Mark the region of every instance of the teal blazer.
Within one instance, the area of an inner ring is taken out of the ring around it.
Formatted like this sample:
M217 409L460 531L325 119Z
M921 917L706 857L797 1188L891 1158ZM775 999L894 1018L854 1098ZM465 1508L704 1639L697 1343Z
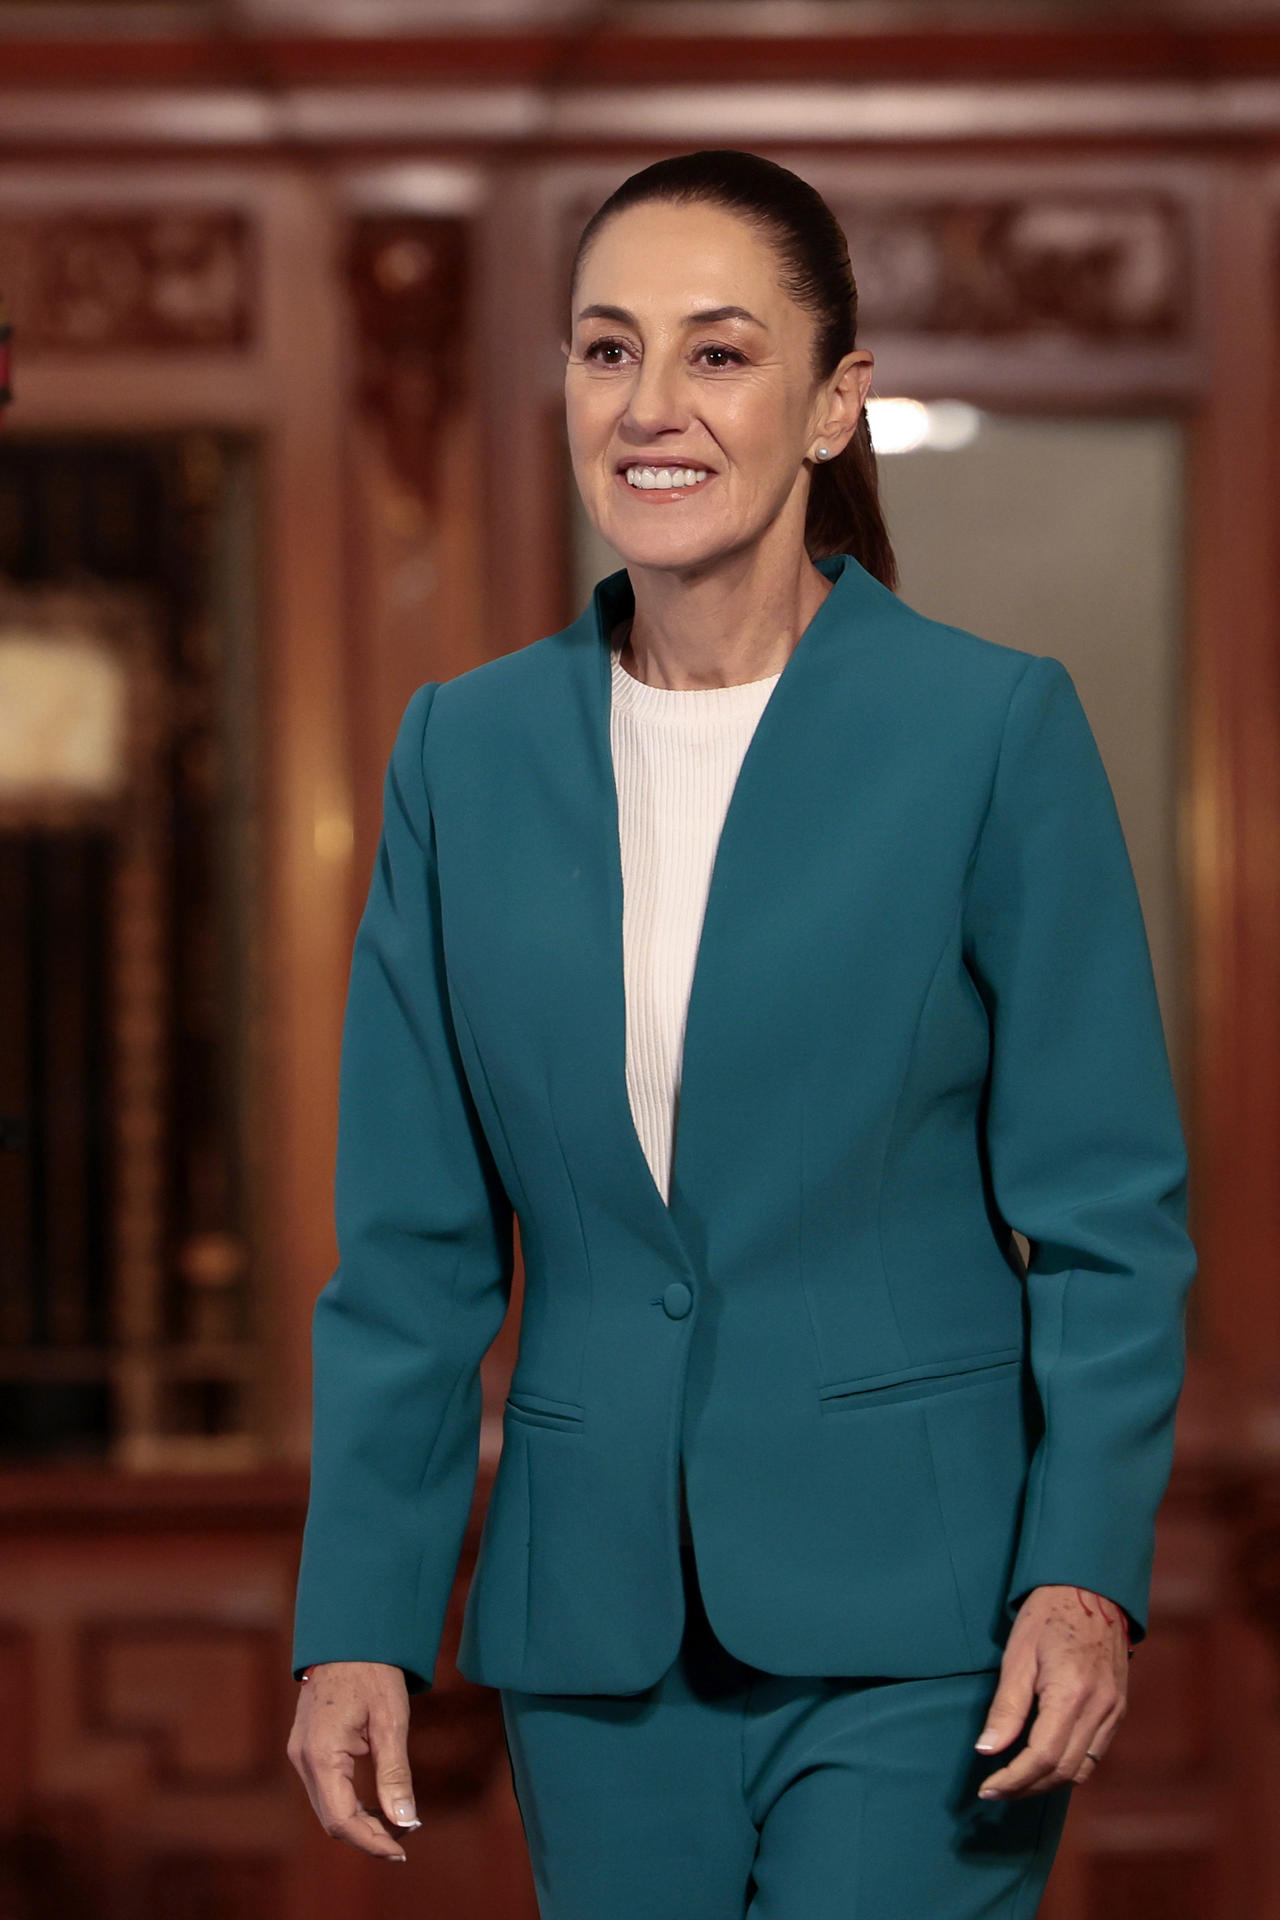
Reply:
M599 582L588 609L566 629L411 696L389 760L381 844L354 950L341 1058L336 1205L339 1263L315 1307L313 1478L298 1587L294 1665L364 1659L400 1665L413 1692L431 1684L476 1483L482 1400L479 1367L508 1310L516 1217L526 1271L519 1346L457 1664L473 1682L539 1692L639 1692L658 1680L680 1646L679 1452L708 1616L731 1653L773 1674L913 1677L997 1667L1018 1601L1039 1583L1078 1583L1114 1598L1144 1637L1157 1509L1168 1481L1195 1251L1186 1231L1187 1160L1138 895L1107 775L1066 667L921 616L843 553L817 563L833 588L789 657L747 749L718 845L689 1006L670 1204L658 1192L633 1125L626 1088L620 849L611 753L609 633L635 604L625 569Z

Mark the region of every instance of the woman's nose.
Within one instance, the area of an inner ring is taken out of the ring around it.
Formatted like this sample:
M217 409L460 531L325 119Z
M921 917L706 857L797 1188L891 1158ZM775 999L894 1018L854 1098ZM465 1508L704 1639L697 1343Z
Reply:
M638 370L628 398L627 415L632 425L648 436L667 428L684 426L688 415L687 403L681 396L682 374L678 360L649 354Z

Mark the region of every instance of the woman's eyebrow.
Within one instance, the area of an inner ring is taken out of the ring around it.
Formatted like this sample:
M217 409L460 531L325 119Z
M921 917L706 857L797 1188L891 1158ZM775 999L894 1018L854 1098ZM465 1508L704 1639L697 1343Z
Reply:
M745 308L735 305L724 306L692 312L684 317L684 325L697 325L714 324L727 319L741 319L765 330L765 323ZM627 310L612 305L596 303L581 309L577 317L581 321L592 318L606 319L632 326L638 325L635 316Z

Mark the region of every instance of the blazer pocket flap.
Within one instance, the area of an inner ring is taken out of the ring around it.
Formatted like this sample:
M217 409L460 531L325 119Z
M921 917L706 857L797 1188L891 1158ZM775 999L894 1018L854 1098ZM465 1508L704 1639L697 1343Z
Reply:
M583 1422L584 1410L582 1405L542 1396L523 1390L511 1390L506 1401L506 1410L513 1416L548 1425L579 1425Z
M943 1361L929 1361L890 1371L820 1386L819 1394L824 1407L835 1405L878 1403L891 1399L909 1399L944 1391L953 1385L983 1383L987 1378L1002 1377L1021 1368L1024 1347L1017 1345L988 1350Z

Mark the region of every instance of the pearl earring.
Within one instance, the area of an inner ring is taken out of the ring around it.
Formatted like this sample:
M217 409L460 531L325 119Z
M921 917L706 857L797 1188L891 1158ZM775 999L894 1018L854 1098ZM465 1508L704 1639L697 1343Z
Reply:
M821 459L825 459L829 457L829 449L825 446L819 446L816 450L817 457Z

